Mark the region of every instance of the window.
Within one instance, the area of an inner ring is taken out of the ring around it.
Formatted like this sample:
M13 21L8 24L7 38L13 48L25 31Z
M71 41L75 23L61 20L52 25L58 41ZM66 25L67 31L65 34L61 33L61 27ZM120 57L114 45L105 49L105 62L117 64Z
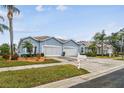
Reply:
M81 53L85 52L84 51L83 49L85 48L81 47Z

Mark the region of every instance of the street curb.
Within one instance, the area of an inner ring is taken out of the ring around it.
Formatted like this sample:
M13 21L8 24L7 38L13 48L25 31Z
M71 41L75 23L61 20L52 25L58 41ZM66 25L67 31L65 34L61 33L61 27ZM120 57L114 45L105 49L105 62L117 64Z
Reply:
M61 80L54 82L42 85L34 87L35 88L68 88L78 84L86 82L99 77L109 74L113 72L124 68L124 63L123 65L117 66L103 71L96 73L90 73L85 75L75 76L77 77L72 77L67 79Z

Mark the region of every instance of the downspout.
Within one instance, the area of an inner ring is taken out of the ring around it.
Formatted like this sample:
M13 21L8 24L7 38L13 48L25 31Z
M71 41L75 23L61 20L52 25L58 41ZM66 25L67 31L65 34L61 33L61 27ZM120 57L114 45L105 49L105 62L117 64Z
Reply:
M64 51L63 50L64 50L63 47L63 42L62 44L62 51L61 56Z
M39 42L39 55L40 53L40 40Z

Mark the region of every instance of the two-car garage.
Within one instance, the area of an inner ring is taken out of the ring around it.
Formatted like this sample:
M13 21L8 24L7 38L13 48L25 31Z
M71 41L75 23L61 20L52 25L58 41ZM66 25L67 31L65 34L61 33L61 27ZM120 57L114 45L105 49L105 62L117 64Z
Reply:
M78 49L75 47L64 47L63 50L61 46L48 46L50 45L42 47L44 48L44 54L47 56L61 56L63 51L64 53L65 51L65 56L77 56L78 52Z
M75 43L74 41L70 41L65 43L61 46L55 45L44 45L43 47L43 51L46 56L61 56L63 52L65 52L65 56L77 56L78 54L78 47Z

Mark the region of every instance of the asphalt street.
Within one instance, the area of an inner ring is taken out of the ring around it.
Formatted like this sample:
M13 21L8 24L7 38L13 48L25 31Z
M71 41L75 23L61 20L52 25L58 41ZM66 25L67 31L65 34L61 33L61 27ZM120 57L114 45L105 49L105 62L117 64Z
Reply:
M124 88L124 69L120 69L122 70L119 70L109 74L95 79L82 83L79 84L71 87L72 88Z

